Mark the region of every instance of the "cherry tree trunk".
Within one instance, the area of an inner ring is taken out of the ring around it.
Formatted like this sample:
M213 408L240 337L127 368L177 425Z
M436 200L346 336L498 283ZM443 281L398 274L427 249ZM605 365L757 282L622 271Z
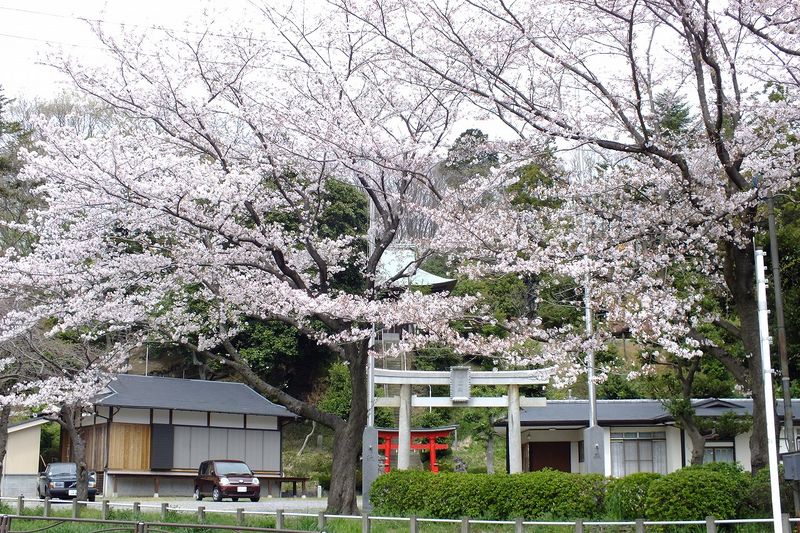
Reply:
M2 479L3 469L3 463L6 453L8 437L8 427L11 408L5 405L0 408L0 479Z
M699 465L703 464L704 454L706 441L706 437L702 435L699 429L694 422L692 415L682 416L681 420L684 431L689 438L692 444L692 451L690 461L690 465Z
M766 427L766 415L763 382L761 372L761 362L755 281L754 250L749 246L742 249L729 245L726 260L726 281L733 296L735 305L740 321L740 335L746 353L750 354L745 363L747 380L739 383L752 392L753 410L753 426L750 440L751 468L753 473L767 465L768 449Z
M366 369L367 353L367 342L362 342L345 347L345 359L348 363L352 392L350 414L348 419L334 428L334 440L332 474L327 506L327 512L338 514L359 514L356 497L356 478L360 470L359 465L363 432L367 421L368 398Z
M84 501L88 500L88 484L89 478L86 457L86 446L85 441L78 431L78 424L80 420L81 409L69 406L63 406L60 412L58 422L64 428L70 439L70 460L76 464L77 468L77 492L76 499L80 501Z

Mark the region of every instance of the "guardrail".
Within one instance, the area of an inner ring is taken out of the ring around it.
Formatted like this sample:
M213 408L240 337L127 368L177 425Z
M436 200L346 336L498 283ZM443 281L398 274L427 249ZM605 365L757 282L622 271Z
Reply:
M4 515L9 521L15 519L134 525L141 524L144 529L129 529L135 533L156 533L161 527L180 527L190 529L286 532L295 533L308 530L285 530L286 519L290 517L316 518L316 531L326 531L330 519L340 519L360 522L362 533L370 533L372 526L384 522L407 522L409 533L419 533L421 525L427 523L453 524L455 532L469 533L473 526L503 526L517 533L523 533L547 526L568 528L576 533L587 533L594 530L603 531L610 527L620 527L635 533L645 533L664 526L679 526L694 527L693 531L705 528L706 533L717 533L719 526L732 525L764 525L757 531L772 531L772 518L746 519L718 519L709 516L704 520L660 521L639 519L631 521L579 520L570 521L488 520L466 518L448 519L359 515L343 515L327 514L322 511L315 513L278 510L268 511L247 510L243 508L208 510L203 506L189 508L169 505L168 503L152 504L136 502L114 502L103 500L99 502L71 501L71 518L51 516L51 500L0 497L0 503L12 504L16 511L15 515ZM245 526L246 516L270 516L275 518L275 528L261 528ZM217 525L207 522L206 513L235 515L236 525ZM170 512L196 514L197 524L169 523L167 519ZM116 508L132 510L134 521L109 520L110 511ZM792 533L792 525L800 525L800 519L784 514L782 518L782 533ZM100 519L80 518L83 508L100 508ZM29 501L42 508L42 516L23 515ZM138 521L144 512L157 513L161 521ZM21 533L8 528L4 529L0 521L0 533Z
M105 520L78 518L56 518L7 515L0 515L0 533L39 533L51 530L57 533L57 528L62 525L68 523L95 524L105 526L92 531L92 533L127 532L136 533L166 533L165 528L178 528L182 530L223 531L285 533L308 533L304 531L274 528L265 528L236 525L192 524L168 522L153 522L114 520ZM30 531L13 530L12 527L15 520L36 521L54 522Z

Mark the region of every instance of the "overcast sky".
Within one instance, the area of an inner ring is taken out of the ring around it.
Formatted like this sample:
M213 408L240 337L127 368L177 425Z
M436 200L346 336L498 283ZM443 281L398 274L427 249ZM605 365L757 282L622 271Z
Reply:
M80 19L102 20L108 31L112 32L120 29L120 24L175 27L181 27L183 21L203 7L207 3L187 0L0 0L0 83L7 97L46 98L57 94L64 88L59 76L52 68L37 64L50 49L61 46L86 61L95 61L99 55L98 44L87 23ZM247 0L235 0L224 3L231 9L242 9L248 4Z

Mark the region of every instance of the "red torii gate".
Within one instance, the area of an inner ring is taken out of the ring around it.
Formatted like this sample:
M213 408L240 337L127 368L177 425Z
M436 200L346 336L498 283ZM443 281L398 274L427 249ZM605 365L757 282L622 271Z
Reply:
M434 473L438 473L439 469L436 457L436 450L445 450L449 448L448 443L438 443L436 438L448 438L456 428L455 426L433 428L411 429L411 450L427 450L430 455L430 470ZM384 455L384 472L387 473L391 471L390 463L392 450L398 450L398 441L399 429L378 429L378 451Z

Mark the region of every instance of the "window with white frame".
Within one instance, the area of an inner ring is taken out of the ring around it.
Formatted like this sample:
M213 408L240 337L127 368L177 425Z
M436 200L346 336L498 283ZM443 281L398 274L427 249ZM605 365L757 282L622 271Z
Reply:
M735 450L733 442L718 442L707 442L704 449L703 463L724 462L732 463L735 462Z
M666 432L611 432L611 458L612 476L619 477L639 472L653 472L666 474Z

